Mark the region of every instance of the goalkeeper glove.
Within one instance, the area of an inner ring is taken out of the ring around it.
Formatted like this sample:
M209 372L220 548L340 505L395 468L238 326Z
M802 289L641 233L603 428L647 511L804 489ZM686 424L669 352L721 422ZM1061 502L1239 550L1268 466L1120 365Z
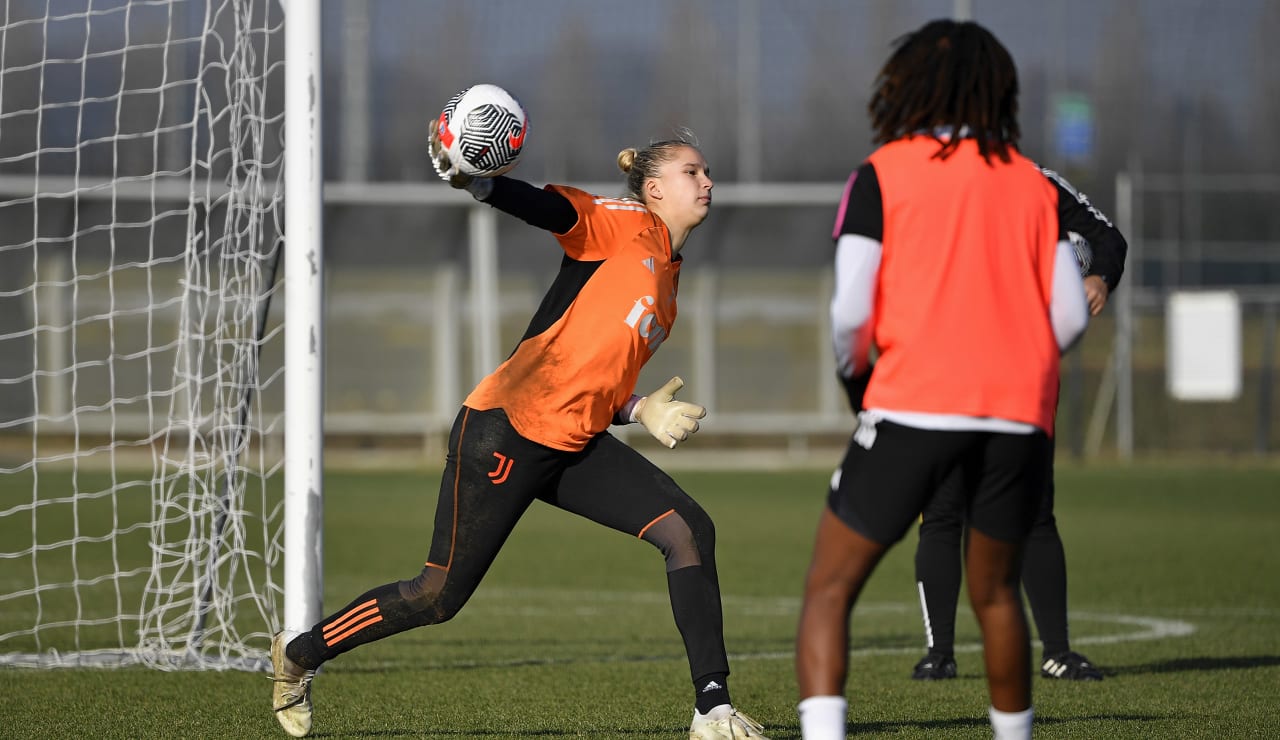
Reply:
M633 419L640 422L653 437L668 448L674 448L680 442L699 429L698 419L706 417L706 409L699 405L675 400L673 395L683 387L683 379L674 377L661 388L640 400L633 411Z
M450 161L447 150L441 141L438 130L439 124L438 119L430 121L429 128L429 154L433 167L438 175L452 187L467 190L477 200L483 201L491 192L493 185L492 180L485 178L478 178L461 172Z

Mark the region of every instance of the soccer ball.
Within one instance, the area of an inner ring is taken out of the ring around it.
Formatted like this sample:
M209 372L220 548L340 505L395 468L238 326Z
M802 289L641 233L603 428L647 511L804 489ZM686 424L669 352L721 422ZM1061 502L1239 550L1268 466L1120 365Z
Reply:
M1080 268L1081 277L1087 276L1091 267L1093 258L1093 252L1092 247L1088 240L1077 232L1072 231L1068 231L1067 234L1077 262Z
M441 145L445 148L451 164L461 173L476 177L493 177L510 171L517 163L523 148L528 128L527 116L521 104L507 91L494 84L478 84L461 91L448 102L440 115L438 129Z

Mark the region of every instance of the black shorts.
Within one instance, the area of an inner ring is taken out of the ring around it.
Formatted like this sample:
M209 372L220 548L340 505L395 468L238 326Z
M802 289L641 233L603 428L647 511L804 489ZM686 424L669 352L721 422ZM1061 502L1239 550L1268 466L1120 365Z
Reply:
M941 530L959 531L966 525L966 499L961 471L957 468L945 479L937 492L927 504L921 515L921 537L927 537L926 533ZM1045 488L1041 496L1031 534L1033 538L1039 530L1050 530L1056 532L1056 520L1054 514L1055 487L1053 479L1053 468L1054 440L1050 437L1049 452L1050 458L1047 463L1049 470Z
M874 422L863 421L851 440L837 482L833 486L827 503L834 513L854 530L873 540L889 546L902 538L949 475L958 470L966 507L965 515L969 525L991 537L1012 543L1024 540L1030 531L1050 477L1050 442L1046 433L1018 434L978 431L925 430L881 420Z

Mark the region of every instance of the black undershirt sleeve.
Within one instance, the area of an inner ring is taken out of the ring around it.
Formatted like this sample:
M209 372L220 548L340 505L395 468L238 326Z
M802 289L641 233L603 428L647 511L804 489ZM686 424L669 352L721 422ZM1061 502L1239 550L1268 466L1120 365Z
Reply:
M847 234L862 235L877 241L883 241L883 202L876 172L872 163L866 162L859 167L847 194L847 198L842 204L842 217L836 228L836 237Z
M1062 229L1074 231L1084 237L1093 249L1093 259L1087 275L1099 275L1113 292L1119 284L1124 271L1128 245L1123 235L1101 211L1094 206L1085 195L1076 190L1058 173L1042 168L1043 172L1054 185L1058 192L1059 221Z
M569 199L557 192L536 187L524 181L497 175L493 180L493 189L484 202L533 226L559 234L565 234L575 226L578 220L578 213Z
M874 166L866 161L858 169L840 210L841 216L835 232L836 239L845 234L859 235L878 241L883 241L883 200ZM855 413L863 410L863 399L871 377L872 365L851 377L845 377L837 372L837 378L845 392L851 410Z

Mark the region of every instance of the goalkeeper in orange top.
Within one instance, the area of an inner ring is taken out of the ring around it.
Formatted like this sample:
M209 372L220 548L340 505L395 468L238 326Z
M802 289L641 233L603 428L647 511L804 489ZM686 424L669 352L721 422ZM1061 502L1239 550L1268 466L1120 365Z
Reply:
M665 446L673 448L697 430L705 408L673 398L683 382L677 377L647 396L632 395L640 370L668 336L675 321L682 246L710 211L713 184L705 158L691 140L678 138L620 152L617 164L626 175L627 197L604 197L557 184L541 189L508 177L476 179L458 173L442 150L432 124L432 160L443 179L480 200L552 233L565 253L559 272L513 353L469 394L452 427L427 561L417 576L375 587L302 633L281 632L272 641L275 716L290 735L305 736L312 726L311 680L318 666L359 645L452 618L466 604L524 511L537 499L649 543L663 555L672 610L687 653L695 699L690 738L761 738L762 726L734 709L730 698L713 524L706 512L667 475L607 431L610 424L638 422Z

